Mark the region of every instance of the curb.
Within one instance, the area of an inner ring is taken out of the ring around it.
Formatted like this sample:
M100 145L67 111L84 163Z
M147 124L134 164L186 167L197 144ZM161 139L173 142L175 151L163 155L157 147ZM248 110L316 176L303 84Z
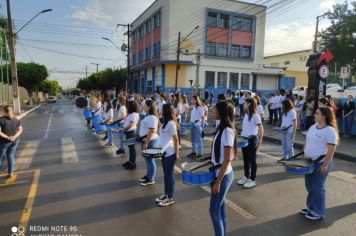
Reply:
M334 158L350 162L355 163L356 163L356 159L355 157L344 153L338 152L336 151L334 155ZM264 135L263 140L276 144L281 145L281 140L277 138L266 136L265 137ZM294 144L294 148L301 149L303 149L304 144L299 142L295 142Z
M29 110L23 113L16 117L16 118L20 120L35 110L41 106L41 104L37 105L36 107L32 108Z

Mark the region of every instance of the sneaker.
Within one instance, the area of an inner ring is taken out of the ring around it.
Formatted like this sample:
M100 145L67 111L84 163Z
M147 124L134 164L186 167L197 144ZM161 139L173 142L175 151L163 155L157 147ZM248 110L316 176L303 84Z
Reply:
M246 183L247 179L244 175L243 177L240 178L237 182L238 185L244 185Z
M131 164L130 163L129 161L126 162L121 165L124 167L125 167Z
M309 214L305 215L305 219L306 218L310 220L319 220L323 218L320 216L313 215L310 211Z
M118 155L125 154L125 150L121 149L119 149L116 151L116 155Z
M172 198L168 198L168 197L166 198L162 201L157 204L161 207L163 207L168 206L172 204L174 204L174 199Z
M256 182L250 179L247 179L246 183L242 186L245 188L251 188L256 186Z
M202 158L202 155L197 155L195 158L198 160Z
M156 201L154 202L159 203L163 201L167 198L168 198L167 195L164 194L162 195L154 200Z
M278 163L284 163L288 160L284 157L283 157L276 162Z
M6 177L7 178L12 178L13 176L13 174L12 173L8 173Z
M196 154L197 153L191 153L186 157L191 158L195 158Z
M140 182L144 182L147 181L147 175L145 175L145 176L137 180Z
M107 143L103 146L108 147L112 147L113 145L109 143Z
M91 133L96 136L97 136L99 135L95 132Z
M124 167L126 170L131 170L136 169L136 163L133 163L129 162L129 164Z
M101 139L103 140L101 141L106 141L108 138L109 137L105 137Z
M154 180L148 180L148 179L145 181L140 183L141 187L142 186L152 185L156 183L155 182Z
M311 212L309 210L305 208L306 209L302 209L299 213L303 215L307 215Z

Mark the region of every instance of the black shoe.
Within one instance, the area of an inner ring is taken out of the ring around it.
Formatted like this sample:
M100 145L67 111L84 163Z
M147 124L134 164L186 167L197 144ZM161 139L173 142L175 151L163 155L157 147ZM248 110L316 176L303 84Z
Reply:
M103 139L102 137L102 141L106 141L108 138L106 135Z
M197 155L196 158L197 160L202 159L202 155Z
M286 158L282 157L281 159L276 162L278 163L284 163L288 160Z
M147 175L143 177L137 180L140 182L144 182L147 181Z
M155 182L154 180L148 180L148 179L145 181L140 183L141 187L142 186L152 185L156 183Z
M129 164L123 168L126 168L124 169L131 170L136 169L136 163L129 162Z
M125 150L119 149L116 151L116 155L118 155L125 154Z
M195 158L196 157L196 153L191 153L186 157L191 158Z
M131 164L130 163L128 160L127 163L126 161L123 165L122 163L122 166L125 167Z

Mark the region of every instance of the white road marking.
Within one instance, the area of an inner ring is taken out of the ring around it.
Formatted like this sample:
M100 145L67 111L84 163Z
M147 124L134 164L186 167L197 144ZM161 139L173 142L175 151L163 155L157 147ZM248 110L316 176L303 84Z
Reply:
M79 162L79 160L75 146L74 142L72 138L61 138L62 159L62 163L72 163Z
M39 146L40 142L41 141L27 141L29 142L25 142L25 145L22 151L19 155L19 156L16 160L16 169L19 170L26 169L30 167L32 162L32 160Z
M64 110L61 109L57 111L60 113L64 113Z
M47 127L45 132L44 139L47 139L49 134L50 127L52 122L53 116L53 112L55 108L55 105L53 105L52 109L52 113L51 113Z

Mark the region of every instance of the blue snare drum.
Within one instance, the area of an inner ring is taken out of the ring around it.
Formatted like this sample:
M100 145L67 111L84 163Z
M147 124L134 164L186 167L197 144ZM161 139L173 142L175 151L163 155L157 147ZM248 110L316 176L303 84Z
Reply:
M315 164L310 160L308 159L301 158L297 159L287 160L285 163L285 167L286 173L297 175L304 175L313 173L321 164L322 163Z
M92 122L94 126L99 123L99 122L103 120L101 116L96 116L92 118Z
M181 127L186 129L191 128L193 128L193 124L191 123L181 123L180 126Z
M85 109L83 112L85 119L89 119L93 118L92 112L89 110Z
M102 134L106 132L107 130L107 125L105 124L96 124L95 126L95 130L97 134Z
M204 162L196 161L190 161L192 162L188 162L182 163L182 179L184 184L195 186L210 184L215 180L215 171L213 171L209 170L213 167L213 164L209 161Z

